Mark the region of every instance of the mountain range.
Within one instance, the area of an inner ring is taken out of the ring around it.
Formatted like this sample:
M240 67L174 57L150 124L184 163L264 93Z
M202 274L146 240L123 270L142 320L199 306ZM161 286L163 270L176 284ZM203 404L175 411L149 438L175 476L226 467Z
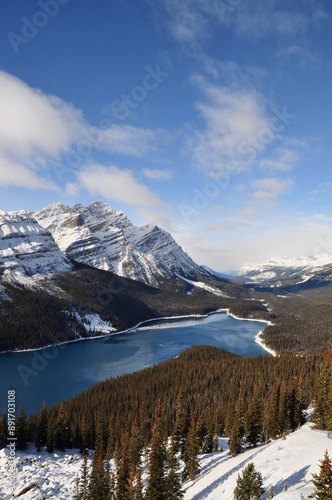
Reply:
M37 347L58 342L58 334L66 330L68 340L124 329L151 318L189 314L201 314L237 303L238 299L248 297L248 292L244 288L219 277L209 270L195 263L176 242L170 234L156 225L150 224L140 227L134 226L124 213L116 211L104 202L97 201L88 206L79 204L69 207L57 202L36 212L22 210L8 213L0 211L0 350Z
M233 280L238 283L254 289L258 291L268 291L279 294L282 293L296 293L300 291L324 289L332 284L332 254L327 253L313 256L283 257L278 257L265 261L258 265L247 265L242 267Z

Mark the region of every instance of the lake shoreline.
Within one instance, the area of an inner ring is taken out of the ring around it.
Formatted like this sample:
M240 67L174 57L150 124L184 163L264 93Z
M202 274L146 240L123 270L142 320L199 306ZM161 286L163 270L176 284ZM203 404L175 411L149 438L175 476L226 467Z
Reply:
M146 324L160 321L175 320L198 319L203 319L208 317L213 314L224 313L237 320L242 321L250 321L266 323L267 326L272 325L270 321L261 319L243 318L237 316L230 312L229 308L225 309L223 308L204 314L197 314L163 317L151 318L140 322L135 325L124 330L117 331L110 333L105 333L100 335L87 337L81 337L58 343L46 345L41 347L18 350L1 351L0 354L10 354L39 351L51 348L63 348L63 346L76 342L101 339L111 337L122 334L126 334L142 328ZM261 336L265 330L261 330L255 337L255 342L268 353L275 357L278 355L275 351L266 346Z

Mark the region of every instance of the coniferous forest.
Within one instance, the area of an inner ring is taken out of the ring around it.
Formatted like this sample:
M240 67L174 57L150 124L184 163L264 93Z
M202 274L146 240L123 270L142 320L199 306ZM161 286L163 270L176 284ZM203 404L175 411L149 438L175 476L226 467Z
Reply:
M79 447L84 457L81 473L77 486L76 499L144 499L156 500L181 498L181 481L195 478L199 472L198 454L218 451L218 436L229 436L229 451L233 457L247 448L294 431L304 423L304 409L315 403L314 421L319 428L332 430L332 355L328 352L304 356L282 355L278 357L261 357L245 358L213 347L199 346L186 350L174 359L139 372L104 381L71 399L48 409L44 402L37 415L26 415L22 408L17 423L18 448L24 449L27 441L34 441L38 451L45 446L49 452ZM142 456L146 462L149 477L144 496L142 490ZM0 445L4 445L6 438L6 422L4 414L0 424ZM87 468L87 450L94 450L91 474ZM115 467L109 467L111 457L115 459Z

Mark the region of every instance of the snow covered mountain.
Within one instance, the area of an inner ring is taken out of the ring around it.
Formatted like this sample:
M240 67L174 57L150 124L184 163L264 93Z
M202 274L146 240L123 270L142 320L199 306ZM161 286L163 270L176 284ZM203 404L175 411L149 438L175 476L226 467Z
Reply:
M35 219L25 212L13 213L6 213L0 209L0 277L7 281L18 281L27 283L32 276L46 275L64 272L71 270L73 266L70 262L62 253L48 230L40 226Z
M279 258L279 257L266 261L258 265L250 265L242 267L238 275L241 280L257 288L267 287L279 289L295 288L300 289L320 287L329 285L332 281L332 254L320 254L322 255L295 257Z
M172 280L178 276L189 278L194 278L198 275L208 278L212 275L205 269L194 262L175 241L170 234L152 223L142 227L135 227L123 212L116 211L104 202L97 201L88 206L84 206L78 203L71 208L58 202L50 205L32 214L39 224L51 232L60 249L68 258L100 269L114 272L118 275L141 281L152 286L159 286L162 282Z

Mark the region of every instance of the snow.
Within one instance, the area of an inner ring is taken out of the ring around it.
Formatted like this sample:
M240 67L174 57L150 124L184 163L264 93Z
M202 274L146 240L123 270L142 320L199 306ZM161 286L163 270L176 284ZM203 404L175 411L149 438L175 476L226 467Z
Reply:
M263 485L266 490L273 484L277 500L300 499L302 494L306 499L313 492L312 473L319 472L319 462L323 457L326 449L332 457L332 440L328 438L327 433L323 431L313 430L311 424L307 423L294 433L289 434L285 440L281 439L275 440L270 443L248 450L236 457L230 459L226 451L209 455L201 456L201 472L198 479L185 485L185 500L224 500L233 499L233 491L236 485L237 476L249 462L253 462L257 471L261 472L263 480ZM286 482L288 486L288 491L283 491ZM263 497L265 500L269 494L267 490Z
M206 455L200 455L200 472L195 481L186 482L183 487L185 493L184 500L233 500L233 491L236 485L237 476L249 462L253 462L257 471L262 474L263 484L267 491L263 494L263 500L267 499L269 487L273 484L277 500L292 500L301 499L301 494L306 500L313 491L312 474L319 472L319 462L323 457L326 450L332 457L332 441L325 431L314 430L309 422L296 431L287 435L286 439L278 439L267 444L252 448L233 458L228 455L227 438L220 438L219 443L223 446L223 451ZM54 498L61 500L72 500L76 478L79 474L83 458L76 450L69 450L50 454L43 450L39 453L35 451L35 447L31 444L26 452L16 451L16 481L14 493L18 494L27 486L37 483L31 490L21 497L25 500L34 500ZM5 500L11 498L12 491L8 482L9 450L0 450L0 499ZM286 482L289 490L283 492ZM87 463L91 464L91 453Z
M229 298L231 298L226 293L222 291L218 288L211 285L209 285L203 282L195 281L190 280L181 276L176 276L179 278L183 280L192 285L205 290L215 295L224 297Z

